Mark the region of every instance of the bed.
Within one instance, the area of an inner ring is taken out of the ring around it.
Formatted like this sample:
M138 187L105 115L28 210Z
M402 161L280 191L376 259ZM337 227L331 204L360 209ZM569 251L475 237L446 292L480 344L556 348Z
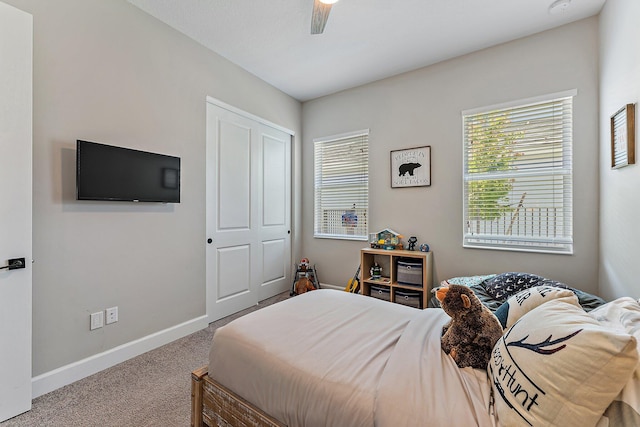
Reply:
M439 307L419 310L358 295L332 290L313 291L246 315L217 330L212 343L208 366L192 372L192 426L394 426L457 425L474 426L533 425L597 425L601 427L628 425L640 411L636 403L639 389L637 335L640 324L640 305L631 298L618 300L584 311L576 295L563 289L556 295L545 294L546 301L528 309L505 332L503 339L496 346L487 370L460 368L440 348L440 333L448 317ZM504 300L507 305L516 294ZM536 344L536 351L531 351L531 343Z

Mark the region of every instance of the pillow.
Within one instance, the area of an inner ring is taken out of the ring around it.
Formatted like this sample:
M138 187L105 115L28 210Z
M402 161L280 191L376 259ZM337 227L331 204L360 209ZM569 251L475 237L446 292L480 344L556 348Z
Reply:
M640 365L638 365L631 378L605 411L603 417L606 421L601 424L610 427L635 426L640 425ZM591 311L589 315L604 325L623 331L635 336L636 340L640 343L640 304L631 297L623 297L605 304Z
M504 329L510 327L519 319L528 312L542 304L553 299L563 298L568 302L573 304L579 307L579 302L577 297L571 290L558 288L550 286L536 286L524 290L512 296L497 309L495 314Z
M607 302L600 297L575 288L570 288L576 295L578 297L580 304L584 310L588 312L606 303Z
M487 275L482 275L468 276L456 277L448 279L445 281L451 284L455 284L467 286L471 287L470 286L482 283L486 280L492 278L496 276L496 274L491 274Z
M453 284L462 285L466 286L471 287L474 292L477 296L478 293L474 287L477 288L479 284L486 280L495 276L495 274L491 274L487 275L483 275L467 276L456 277L445 280L440 283L440 286L446 286L446 283ZM435 308L441 307L439 302L435 296L432 296L429 300L428 307ZM493 308L489 307L492 311L496 311L497 307ZM487 305L485 301L484 302L481 297L481 302ZM481 288L483 292L485 288Z
M488 307L491 311L495 313L495 312L502 304L502 302L495 299L490 295L486 291L482 284L470 285L470 289L476 294L483 304Z
M490 295L497 300L503 302L513 295L521 291L535 286L544 285L553 286L561 288L569 288L566 284L532 274L516 272L509 272L500 274L483 282L483 286Z
M559 298L542 304L525 315L511 327L495 345L488 366L488 374L492 383L496 412L500 425L555 425L584 427L596 425L603 412L630 378L638 362L637 342L633 336L601 325L580 308Z

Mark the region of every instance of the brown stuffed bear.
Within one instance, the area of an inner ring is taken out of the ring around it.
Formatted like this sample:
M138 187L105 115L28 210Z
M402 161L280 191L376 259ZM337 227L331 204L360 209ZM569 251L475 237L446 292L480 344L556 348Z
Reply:
M443 351L451 356L460 368L470 366L474 368L486 369L493 348L497 341L502 335L503 330L498 320L492 312L482 304L472 290L465 286L450 284L443 282L444 285L436 290L436 296L445 312L451 317L451 321L443 327L443 334L441 340L441 344Z
M312 282L307 276L302 276L295 284L295 292L298 296L299 295L308 291L311 291L316 289Z

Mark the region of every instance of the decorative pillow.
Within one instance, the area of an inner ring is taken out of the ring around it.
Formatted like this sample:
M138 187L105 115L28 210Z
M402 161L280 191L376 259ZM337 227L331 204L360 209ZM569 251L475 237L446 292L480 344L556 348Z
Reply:
M483 285L486 290L493 298L502 302L513 295L523 290L536 286L547 285L562 288L569 288L566 284L549 279L534 274L515 272L511 272L498 275L483 282Z
M638 365L633 374L622 390L604 412L602 425L612 427L636 426L640 425L640 365ZM640 304L631 297L623 297L610 302L595 309L588 314L604 325L633 335L640 345Z
M486 280L492 278L496 276L496 274L491 274L487 275L482 275L468 276L456 277L448 279L445 281L451 284L455 284L467 286L471 287L470 286L482 283Z
M470 286L470 288L478 297L484 305L488 307L491 311L495 313L502 304L502 302L495 299L490 295L486 291L482 284L478 284Z
M495 346L488 367L488 373L492 383L496 412L500 425L557 425L582 427L596 425L604 411L630 378L638 362L637 342L633 336L601 325L580 308L559 298L543 304L526 314L508 330Z
M471 287L474 292L477 296L478 293L474 287L476 288L484 281L495 276L495 274L489 274L491 275L486 275L466 276L456 277L445 280L440 283L440 286L446 286L446 283L453 284L462 285L466 286ZM428 303L428 307L433 307L437 308L441 307L440 303L435 296L432 296ZM483 304L487 305L485 301L479 296ZM498 307L493 308L489 307L494 312ZM485 290L480 286L480 289Z
M571 288L574 293L575 293L579 300L580 304L584 310L588 312L606 303L606 301L601 298L597 296L580 290L575 288Z
M494 313L502 325L504 329L510 327L525 314L544 303L551 300L561 298L579 307L579 302L577 297L571 290L558 288L550 286L535 286L524 290L512 296L497 309Z

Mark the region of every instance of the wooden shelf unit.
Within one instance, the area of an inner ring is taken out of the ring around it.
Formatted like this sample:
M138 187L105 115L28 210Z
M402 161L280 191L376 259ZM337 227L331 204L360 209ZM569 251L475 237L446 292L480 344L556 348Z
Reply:
M426 308L429 300L433 282L432 261L432 252L428 252L401 250L389 250L381 249L363 248L361 251L361 271L360 275L361 289L361 294L371 296L371 285L383 286L389 288L391 301L396 302L396 290L409 290L421 292L422 296L422 308ZM397 261L400 259L410 259L415 262L422 262L422 286L416 285L406 285L397 282ZM377 262L382 268L382 275L386 280L371 280L370 268Z

